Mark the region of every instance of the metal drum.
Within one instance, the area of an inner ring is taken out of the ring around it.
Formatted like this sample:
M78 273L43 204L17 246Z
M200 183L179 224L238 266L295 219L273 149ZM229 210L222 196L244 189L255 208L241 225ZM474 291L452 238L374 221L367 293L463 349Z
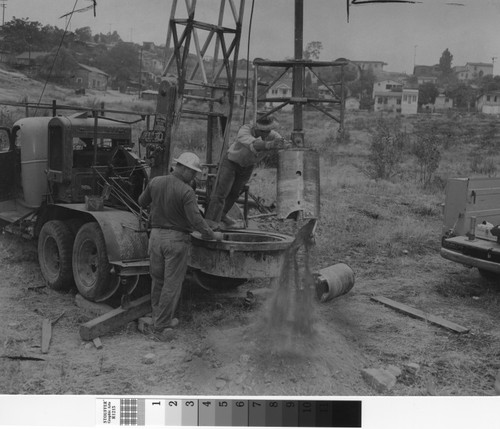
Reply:
M314 150L307 148L296 148L279 152L279 161L277 173L277 214L278 218L283 219L289 218L295 213L302 212L302 218L319 218L320 206L320 181L319 154Z

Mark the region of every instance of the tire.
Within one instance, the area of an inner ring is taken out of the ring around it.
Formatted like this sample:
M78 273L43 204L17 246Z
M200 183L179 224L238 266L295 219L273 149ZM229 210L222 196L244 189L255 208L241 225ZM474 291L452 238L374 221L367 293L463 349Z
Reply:
M485 279L491 281L496 281L500 280L500 274L495 272L488 271L483 269L478 269L480 276Z
M75 238L73 248L73 274L76 286L80 294L85 298L91 301L97 302L104 301L112 295L120 285L117 281L112 282L113 276L111 272L111 266L108 259L106 246L104 236L98 223L94 222L90 222L83 225L79 230Z
M51 220L42 225L38 239L38 255L40 268L48 286L52 289L61 291L70 289L74 284L72 265L72 252L74 236L68 227L64 222L57 220Z

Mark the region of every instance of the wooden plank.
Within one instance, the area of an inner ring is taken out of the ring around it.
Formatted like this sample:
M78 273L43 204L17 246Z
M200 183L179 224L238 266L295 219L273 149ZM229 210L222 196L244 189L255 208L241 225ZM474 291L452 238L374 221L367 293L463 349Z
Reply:
M381 303L404 313L429 322L443 327L459 333L465 333L469 332L469 329L454 323L446 320L438 316L435 316L430 314L384 297L380 296L375 296L370 299Z
M52 330L52 325L50 320L48 319L43 319L42 324L42 341L41 350L43 354L49 353L48 352L51 338Z
M88 341L108 333L126 324L131 321L135 320L151 311L150 295L148 294L134 301L130 302L130 307L126 309L118 308L112 310L80 326L80 335L83 340Z

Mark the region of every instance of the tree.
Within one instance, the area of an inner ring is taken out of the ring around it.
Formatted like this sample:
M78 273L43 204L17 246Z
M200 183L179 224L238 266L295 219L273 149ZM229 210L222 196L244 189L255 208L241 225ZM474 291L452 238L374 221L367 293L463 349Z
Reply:
M39 37L42 26L41 23L33 21L28 21L28 18L19 19L19 18L14 17L11 21L5 23L1 28L0 34L4 37L4 44L6 44L13 53L21 53L30 50L32 51L39 50L40 43L41 41Z
M80 41L84 42L88 42L92 41L92 33L91 28L87 26L88 27L84 27L76 29L75 32L76 38Z
M443 75L447 75L451 74L452 68L451 68L453 57L453 55L449 52L448 48L443 51L443 52L439 61L439 66L441 71Z
M418 101L419 105L434 104L436 98L439 94L438 88L436 87L434 83L430 82L425 82L419 86L419 90Z
M51 53L44 57L37 59L39 66L39 76L45 79L48 79L54 82L65 84L69 84L74 76L75 72L78 67L78 62L70 50L62 48L58 52L57 48L54 48Z
M461 82L448 88L446 92L446 96L453 99L456 107L469 109L474 102L477 94L475 90L466 84Z
M123 42L119 42L108 51L102 54L95 59L95 67L100 69L113 76L118 84L118 85L122 86L126 85L131 79L136 78L139 72L139 46L134 44Z
M303 53L303 55L304 59L311 60L318 60L320 57L321 52L323 48L322 43L323 42L317 41L312 41L314 42L309 42L306 47L306 49Z

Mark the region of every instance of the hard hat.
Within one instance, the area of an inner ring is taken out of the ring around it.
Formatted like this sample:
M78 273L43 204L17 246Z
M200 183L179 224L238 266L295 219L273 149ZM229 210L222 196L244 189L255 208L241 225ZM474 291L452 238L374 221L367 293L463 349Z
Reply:
M269 131L274 129L277 128L278 124L276 120L273 116L265 116L267 117L259 118L255 121L254 128L258 130L265 131Z
M190 152L183 152L177 159L173 159L173 161L186 167L198 172L202 172L201 167L200 161L199 157L195 154Z

